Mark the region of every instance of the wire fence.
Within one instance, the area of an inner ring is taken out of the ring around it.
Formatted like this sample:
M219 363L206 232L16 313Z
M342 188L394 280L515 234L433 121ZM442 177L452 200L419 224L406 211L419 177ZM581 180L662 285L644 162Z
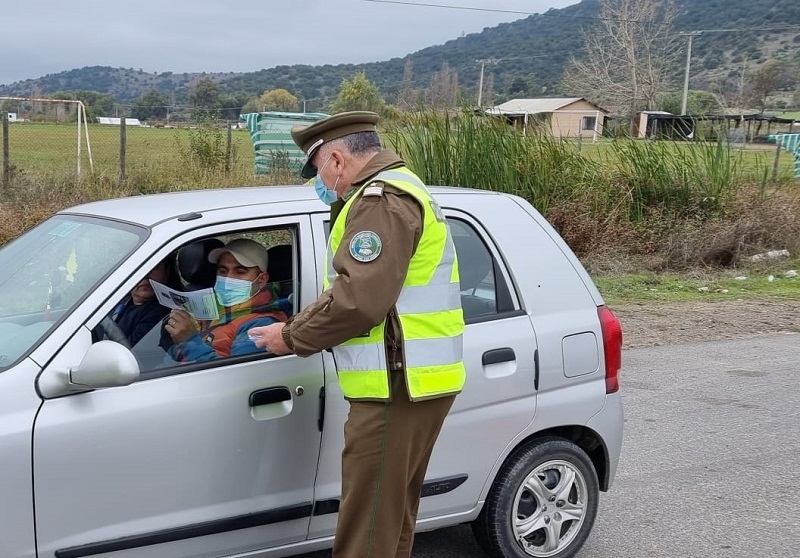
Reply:
M102 118L99 123L80 125L76 118L36 122L21 119L12 113L1 113L3 139L3 184L7 186L18 176L76 176L82 178L101 176L122 182L132 176L146 174L155 179L197 183L199 177L227 178L234 181L258 184L274 183L278 175L285 181L298 182L298 169L303 161L302 153L293 143L284 122L279 135L272 131L274 124L255 118L238 121L190 121L175 125L144 125L134 118Z

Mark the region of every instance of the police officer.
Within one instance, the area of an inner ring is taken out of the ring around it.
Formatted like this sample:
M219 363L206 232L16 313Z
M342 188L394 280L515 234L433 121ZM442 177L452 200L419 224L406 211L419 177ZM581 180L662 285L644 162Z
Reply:
M431 452L444 420L466 378L461 348L464 326L454 245L443 214L424 184L393 151L382 149L376 127L379 115L369 112L341 113L291 131L294 142L308 155L301 176L314 179L319 199L331 205L331 223L324 291L318 299L285 324L273 324L254 331L263 337L256 343L274 353L307 356L332 347L341 388L351 407L344 429L345 444L342 456L342 495L333 550L333 558L404 558L410 556L421 490Z

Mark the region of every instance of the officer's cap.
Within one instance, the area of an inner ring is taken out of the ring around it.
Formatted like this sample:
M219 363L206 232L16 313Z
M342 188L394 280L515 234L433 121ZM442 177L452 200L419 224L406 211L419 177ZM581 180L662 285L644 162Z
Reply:
M320 120L308 126L297 125L292 128L291 135L294 142L305 152L307 159L301 171L301 176L306 179L315 177L318 169L310 162L314 152L325 143L352 134L362 132L377 131L378 114L367 111L351 111L337 114Z

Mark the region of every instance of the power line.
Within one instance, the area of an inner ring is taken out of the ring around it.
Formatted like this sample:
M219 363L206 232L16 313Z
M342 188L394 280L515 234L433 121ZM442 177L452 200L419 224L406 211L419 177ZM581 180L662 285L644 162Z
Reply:
M418 2L411 2L399 0L361 0L366 2L392 4L419 7L428 7L459 10L509 14L518 15L580 19L596 21L602 20L617 21L625 21L637 24L637 20L624 20L609 18L603 18L592 16L584 16L565 14L541 13L524 11L489 8L484 8L468 6L459 6Z
M800 30L800 24L793 25L785 25L777 26L759 27L737 28L707 29L692 31L691 32L696 34L707 33L720 33L735 32L758 31L783 31Z
M643 23L639 20L635 20L612 18L605 18L597 16L586 16L558 13L542 13L514 10L453 5L422 2L415 2L400 0L361 0L365 2L401 5L403 6L426 7L467 11L472 11L546 17L577 19L595 21L614 21L632 23ZM777 26L698 30L698 32L707 33L715 33L761 31L800 30L800 24L793 24Z

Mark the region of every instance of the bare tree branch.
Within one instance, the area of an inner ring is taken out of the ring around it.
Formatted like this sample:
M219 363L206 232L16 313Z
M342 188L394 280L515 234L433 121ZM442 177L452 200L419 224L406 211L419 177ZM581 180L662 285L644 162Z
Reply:
M639 110L655 108L659 95L665 88L670 72L674 68L681 51L677 35L672 28L677 13L673 0L602 0L599 22L584 30L585 57L572 57L566 68L563 83L564 88L621 112L632 115Z

